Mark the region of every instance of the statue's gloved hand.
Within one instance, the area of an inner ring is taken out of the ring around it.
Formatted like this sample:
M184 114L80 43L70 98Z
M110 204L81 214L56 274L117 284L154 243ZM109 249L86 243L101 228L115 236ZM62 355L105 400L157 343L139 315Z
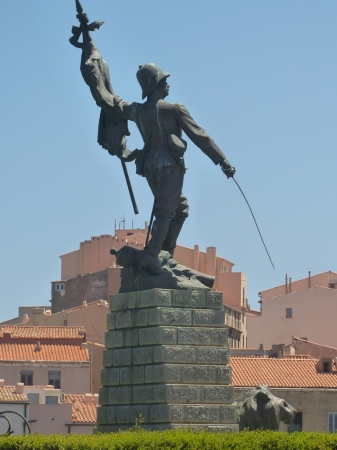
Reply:
M229 178L233 177L236 171L234 167L232 166L231 165L227 159L225 158L220 164L222 170L228 178Z
M126 162L130 162L135 160L137 157L140 151L139 149L135 149L134 151L130 152L130 154L126 156L122 156L122 161Z

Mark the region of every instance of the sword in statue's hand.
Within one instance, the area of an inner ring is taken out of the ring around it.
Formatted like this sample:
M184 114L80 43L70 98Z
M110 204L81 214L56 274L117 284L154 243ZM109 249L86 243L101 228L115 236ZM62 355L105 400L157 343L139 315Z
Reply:
M235 172L235 168L230 165L226 158L225 158L220 165L222 170L228 178L232 178L235 183L239 189L247 204L254 220L256 226L261 239L268 256L271 263L274 269L275 269L274 265L271 258L264 241L259 228L253 212L251 207L245 195L240 186L234 177Z

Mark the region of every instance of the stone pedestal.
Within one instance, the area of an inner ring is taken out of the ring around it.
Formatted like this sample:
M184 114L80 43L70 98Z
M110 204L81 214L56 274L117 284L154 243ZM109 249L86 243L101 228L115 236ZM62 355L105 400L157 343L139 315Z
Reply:
M163 429L186 426L222 431L237 429L233 400L233 389L231 385L231 373L229 365L228 332L224 325L224 313L221 293L201 290L173 290L154 289L145 291L131 292L110 296L110 312L107 317L106 348L103 358L103 369L101 373L101 385L97 418L99 432L111 432L132 427L141 413L144 419L143 427L149 429Z

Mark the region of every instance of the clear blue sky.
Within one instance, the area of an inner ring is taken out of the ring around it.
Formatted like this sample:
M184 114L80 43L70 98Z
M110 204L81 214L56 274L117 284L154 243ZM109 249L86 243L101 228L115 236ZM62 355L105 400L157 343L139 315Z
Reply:
M283 283L286 272L294 279L327 270L336 270L336 234L337 210L334 202L337 169L336 84L337 1L256 1L147 0L101 1L83 0L83 5L91 20L104 20L105 24L94 35L97 45L110 67L112 83L117 94L127 101L141 101L141 92L135 76L138 66L146 62L155 62L171 74L169 101L183 103L195 119L213 138L237 170L237 179L249 199L276 268L272 268L245 203L233 181L227 179L199 149L189 143L184 191L190 202L190 214L180 238L181 245L216 246L218 254L236 263L235 269L247 275L249 304L257 308L258 291ZM114 220L125 214L127 227L141 227L150 217L152 198L145 179L137 176L132 162L129 169L140 210L139 216L134 216L119 161L100 148L96 142L99 111L79 71L80 51L69 44L71 26L76 23L74 1L11 0L0 3L1 22L2 62L0 69L1 189L0 277L2 308L0 321L16 316L18 305L48 305L50 298L50 281L60 278L60 255L78 248L79 242L96 235L114 233ZM130 148L139 147L142 141L135 127L131 126Z

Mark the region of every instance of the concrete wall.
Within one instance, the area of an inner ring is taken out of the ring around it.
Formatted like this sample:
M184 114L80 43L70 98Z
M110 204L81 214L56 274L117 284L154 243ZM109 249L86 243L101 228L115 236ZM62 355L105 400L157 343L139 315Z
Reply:
M0 378L4 379L6 385L13 385L21 381L21 376L20 372L23 370L29 370L33 371L33 385L48 385L48 371L61 371L61 391L66 393L75 394L84 394L90 392L90 363L58 363L20 362L11 362L1 361L0 368Z
M0 403L0 411L9 411L7 410L15 411L21 414L29 421L29 412L30 406L29 404L11 403ZM22 418L15 414L6 414L11 423L11 430L14 431L14 435L28 434L27 427L24 426L24 422ZM0 435L4 434L8 428L6 421L3 418L0 422ZM26 430L26 433L23 432Z
M76 423L71 423L73 424L68 424L68 427L69 433L76 434L93 434L96 424L92 425L88 424Z
M299 412L302 412L302 431L311 432L318 431L327 432L328 428L328 412L337 412L337 390L333 389L277 389L271 388L271 392L276 396L282 398L292 406ZM235 398L250 389L236 388L235 386L234 391ZM280 427L280 431L287 431L287 425L282 423Z
M269 348L274 344L283 344L287 345L292 343L292 336L304 337L313 342L332 347L336 346L337 338L336 316L337 308L337 290L333 289L323 288L317 286L307 290L266 300L262 302L262 314L259 316L247 316L247 325L248 347L253 348L258 348L262 343L265 348ZM286 308L292 308L292 318L286 318Z
M45 404L30 404L30 420L35 421L30 424L32 433L37 433L45 435L54 434L68 434L68 427L65 425L72 422L72 405L67 403L62 403L53 405Z
M121 283L121 268L119 267L109 267L108 270L108 282L107 297L108 299L109 295L117 294L119 291Z
M60 255L61 261L61 276L62 280L69 280L67 279L78 277L76 276L80 274L80 251L76 250L61 256Z
M64 281L65 287L65 291L55 291L55 284L58 282L52 282L52 292L51 307L52 313L54 313L81 305L84 300L88 303L101 299L106 300L108 299L108 294L107 290L108 282L108 273L107 269L102 271L88 274L84 276L80 276Z
M242 307L246 307L245 302L246 299L244 295L244 291L246 294L246 277L243 273L239 272L233 272L231 273L221 273L217 274L216 283L216 289L223 292L223 299L224 303L233 307L237 309L241 309Z
M101 371L103 367L103 351L105 350L105 346L98 345L88 344L88 351L92 358L91 373L92 386L91 390L86 392L90 392L94 394L98 393L101 385ZM105 336L105 331L102 335Z

